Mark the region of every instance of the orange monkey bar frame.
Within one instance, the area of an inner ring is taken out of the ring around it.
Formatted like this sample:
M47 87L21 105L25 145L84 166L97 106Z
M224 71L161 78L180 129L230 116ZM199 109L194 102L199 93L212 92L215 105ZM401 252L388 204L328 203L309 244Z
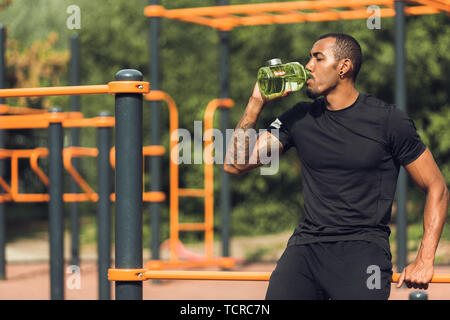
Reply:
M175 9L166 9L160 5L150 5L145 8L144 13L147 17L164 17L207 26L224 31L229 31L238 26L264 25L271 24L282 24L339 20L367 19L372 13L367 11L368 6L376 5L380 7L380 15L385 18L395 16L395 0L344 0L340 1L318 0L316 1L300 1L221 6ZM408 0L409 6L405 7L405 15L412 15L436 14L442 12L450 13L450 0Z
M160 279L183 280L223 280L246 281L269 281L271 274L270 272L243 272L221 271L165 271L141 269L108 269L108 279L114 281L144 281L150 279ZM434 274L430 283L450 283L450 274ZM392 282L397 283L401 273L394 273L392 277Z
M41 129L48 128L49 124L54 121L61 122L63 127L67 128L76 127L113 127L115 123L114 117L96 117L89 119L83 118L82 112L56 113L47 113L43 110L24 108L19 108L16 113L32 113L23 115L10 115L0 117L0 129ZM28 150L0 150L0 158L11 158L11 185L8 185L0 176L0 186L6 192L0 195L0 202L12 201L19 202L49 202L49 194L27 194L19 193L18 162L20 158L29 158L32 170L47 187L50 180L37 164L39 158L48 156L48 148L37 148ZM75 194L67 193L63 195L63 201L68 202L98 201L98 195L88 184L74 168L71 161L73 157L96 157L99 149L93 148L70 147L63 149L63 166L84 192ZM94 93L110 93L126 91L131 87L135 90L148 90L149 86L145 86L138 82L127 82L123 88L114 83L106 86L88 86L96 88ZM161 202L165 200L165 194L161 192L147 192L143 191L143 202ZM163 146L144 146L143 151L143 156L160 156L166 152ZM51 88L37 88L33 89L6 89L14 94L27 91L23 94L30 94L38 92L45 95L51 94ZM56 89L57 92L67 94L84 91L86 87L61 87ZM111 166L115 168L115 156L113 146L110 153ZM111 196L111 201L116 201L114 192ZM93 89L89 88L87 92L92 93ZM7 105L0 105L0 112L2 107Z
M47 112L46 110L40 109L21 107L14 107L4 104L0 104L0 115L9 114L42 114Z
M212 154L205 153L205 164L204 189L179 188L178 145L178 112L177 107L173 99L166 92L154 90L145 96L145 99L151 101L165 101L169 109L170 149L170 236L169 241L170 253L170 257L169 261L156 260L151 260L147 262L148 269L162 269L168 267L194 267L221 266L225 268L230 268L234 266L235 260L229 257L214 257L213 247L214 243L213 234L214 201L213 192L213 171ZM204 231L205 235L205 256L187 260L179 260L181 243L179 239L179 231ZM179 197L204 197L205 201L204 222L192 223L179 223ZM230 99L214 99L207 105L204 117L204 132L207 133L213 128L213 117L215 110L219 107L231 108L235 103ZM208 150L208 146L213 143L212 136L205 137L204 150Z

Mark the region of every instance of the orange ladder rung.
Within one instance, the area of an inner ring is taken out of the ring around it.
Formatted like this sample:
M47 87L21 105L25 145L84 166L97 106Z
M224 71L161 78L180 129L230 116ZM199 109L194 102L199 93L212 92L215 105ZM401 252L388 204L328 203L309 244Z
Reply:
M178 230L183 231L204 231L206 228L206 224L204 223L179 223L178 226Z

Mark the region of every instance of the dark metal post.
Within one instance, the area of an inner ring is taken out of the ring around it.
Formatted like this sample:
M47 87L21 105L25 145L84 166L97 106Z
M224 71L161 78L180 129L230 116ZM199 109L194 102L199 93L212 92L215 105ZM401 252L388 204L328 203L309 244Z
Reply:
M50 252L50 294L52 300L60 300L64 299L64 254L63 237L64 233L63 212L63 162L62 158L63 144L63 130L61 122L51 122L49 126L49 178L50 182L49 191L50 200L49 207L49 230ZM62 108L54 108L49 111L57 113L62 112Z
M159 90L159 46L158 42L159 36L160 20L159 16L150 18L150 67L149 71L151 82L152 90ZM159 260L159 246L160 248L159 231L160 203L156 202L150 202L151 222L151 242L150 246L153 260ZM160 103L157 101L150 102L151 108L151 145L160 145ZM150 191L161 191L161 178L160 174L161 170L161 156L152 156L150 159ZM150 5L158 5L159 1L157 0L151 0Z
M115 179L116 193L115 252L115 268L142 268L142 198L143 194L142 173L142 99L142 94L126 93L120 93L115 95L115 115L116 121L115 125L116 167L116 175ZM142 299L142 281L116 281L116 299ZM120 70L116 75L116 81L142 81L143 76L138 70Z
M418 291L414 291L409 294L409 300L428 300L428 296L426 292Z
M4 202L0 202L0 280L6 279L6 216L6 206ZM5 64L5 51L6 29L3 25L0 25L0 89L4 88L5 86L6 71ZM5 148L5 140L6 130L0 130L0 149ZM5 173L5 161L2 159L0 159L0 177L3 177ZM0 104L5 104L5 98L0 98ZM3 189L0 186L0 193L4 193Z
M79 206L77 202L73 202L70 206L70 217L71 239L71 265L79 265L79 231L80 227L79 222ZM71 52L70 71L70 85L74 86L79 84L79 44L78 35L73 35L70 39ZM71 111L75 112L80 111L80 96L76 95L71 95L70 97ZM71 134L72 146L79 146L79 128L75 127L70 129ZM71 193L79 193L79 188L76 182L72 179L70 187ZM73 166L78 172L79 166L79 158L73 158L72 161Z
M395 87L395 103L399 109L406 111L406 94L405 71L405 25L404 6L403 1L395 1L395 9L396 13L395 20L395 66L396 70ZM396 224L397 228L397 264L398 272L401 272L407 263L407 249L406 245L407 239L407 216L406 209L407 187L407 177L404 168L401 168L399 175L397 189L397 220Z
M98 157L98 193L99 197L98 202L98 220L97 224L98 246L98 266L99 300L108 300L111 298L110 283L107 276L108 270L111 265L111 218L110 211L111 205L110 201L111 187L111 171L109 158L110 154L111 140L111 127L98 127L98 148L99 152ZM98 115L101 117L111 117L110 112L103 112Z
M230 256L230 249L229 245L230 237L230 205L231 201L230 192L230 175L224 171L222 166L221 177L221 194L220 201L222 217L222 225L221 230L222 234L221 238L222 244L222 256ZM220 98L229 98L229 31L219 31L220 43ZM223 137L224 137L223 146L223 155L226 151L226 129L228 128L229 120L229 110L226 108L221 108L221 112L220 125ZM219 0L219 5L227 5L228 0Z

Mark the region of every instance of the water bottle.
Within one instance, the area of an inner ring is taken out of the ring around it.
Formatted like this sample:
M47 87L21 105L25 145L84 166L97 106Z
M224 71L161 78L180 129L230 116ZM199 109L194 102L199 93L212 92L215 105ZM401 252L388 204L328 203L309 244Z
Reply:
M301 89L310 77L310 73L304 66L297 62L290 62L283 65L280 59L276 58L268 61L267 60L268 66L262 67L258 70L257 80L260 91L265 97L271 99L282 95L286 90L297 91ZM279 76L275 76L273 72L284 72L284 75Z

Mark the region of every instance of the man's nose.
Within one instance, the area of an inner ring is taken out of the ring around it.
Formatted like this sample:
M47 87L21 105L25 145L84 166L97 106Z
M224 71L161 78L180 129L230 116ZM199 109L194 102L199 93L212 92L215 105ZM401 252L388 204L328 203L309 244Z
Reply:
M312 72L312 65L311 60L305 65L305 69L306 69L311 72Z

